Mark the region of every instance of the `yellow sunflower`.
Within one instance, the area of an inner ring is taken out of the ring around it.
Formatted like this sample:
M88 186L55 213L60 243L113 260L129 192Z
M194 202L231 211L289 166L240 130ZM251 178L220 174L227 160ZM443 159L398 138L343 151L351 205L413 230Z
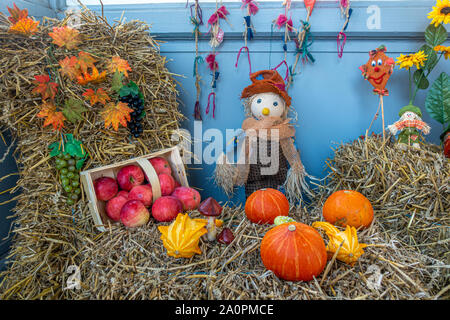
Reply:
M450 46L444 46L441 45L434 47L434 49L436 52L440 52L443 53L446 60L450 57Z
M397 57L397 59L396 64L400 66L399 67L400 69L404 68L408 70L413 66L415 65L417 69L420 69L423 65L424 67L424 63L427 59L426 60L427 56L424 52L425 51L419 51L418 53L406 55L400 54L400 57Z
M437 26L442 23L446 24L450 23L450 0L437 0L436 5L433 9L428 15L428 18L432 20L430 24L434 23L435 27L439 27Z

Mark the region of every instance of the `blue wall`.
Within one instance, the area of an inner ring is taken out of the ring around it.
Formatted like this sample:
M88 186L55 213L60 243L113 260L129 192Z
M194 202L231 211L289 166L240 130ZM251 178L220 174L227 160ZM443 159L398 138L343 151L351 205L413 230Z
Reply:
M422 1L365 1L353 2L353 13L347 31L348 38L343 58L338 58L336 48L336 36L343 23L336 1L326 1L318 2L310 20L315 41L312 47L312 53L316 60L315 64L300 65L301 74L297 75L289 91L299 118L296 139L297 146L301 151L301 157L308 173L321 178L326 175L325 160L333 155L331 148L333 142L341 143L353 140L366 131L378 106L378 97L372 94L372 87L362 77L358 67L368 60L368 52L382 44L387 46L389 55L393 57L416 50L424 43L423 33L430 21L425 17L434 4L434 0ZM108 20L118 19L124 10L127 20L140 19L152 25L151 33L159 39L167 42L161 45L161 53L171 59L168 65L171 72L185 76L177 80L181 83L180 94L181 110L189 117L182 125L193 133L193 109L195 98L194 79L192 75L194 52L192 27L189 23L189 10L184 3L174 4L111 6L105 6L105 14ZM239 128L244 118L239 96L243 88L249 84L247 59L245 55L240 58L238 70L234 66L238 49L243 45L242 33L243 27L240 3L225 3L230 13L229 20L232 28L225 22L221 23L226 35L218 57L220 76L218 84L216 119L203 115L203 129L218 128L224 132L228 128ZM249 43L253 71L276 66L283 59L282 34L276 31L271 35L271 21L284 11L280 2L261 3L260 11L252 20L257 32L256 38ZM396 69L387 86L391 94L384 99L386 125L398 121L398 110L408 103L407 71ZM214 165L189 165L199 170L190 170L190 184L203 189L202 196L213 196L221 200L229 200L211 181ZM376 5L380 8L381 28L377 30L369 30L366 22L370 15L366 12L369 5ZM201 106L205 111L211 76L205 65L200 68L203 79ZM302 2L294 2L291 10L294 26L298 27L299 21L307 16ZM424 118L434 129L427 139L438 144L442 127L425 113ZM204 34L199 47L204 58L210 50L207 25L200 28ZM205 23L215 9L215 3L204 3L200 1ZM432 81L444 70L449 70L448 61L442 60L431 76ZM288 45L288 63L292 65L294 58L294 43ZM417 95L416 104L424 110L425 91ZM382 129L381 116L372 128L378 133ZM243 193L241 189L232 200L236 202L242 201ZM99 13L100 7L90 6ZM279 69L283 75L285 69Z

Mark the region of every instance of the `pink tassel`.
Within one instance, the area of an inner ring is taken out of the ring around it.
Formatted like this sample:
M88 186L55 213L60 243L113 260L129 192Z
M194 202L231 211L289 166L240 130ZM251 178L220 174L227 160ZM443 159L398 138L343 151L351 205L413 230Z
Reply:
M208 20L208 24L212 25L216 23L217 23L218 19L218 15L215 13L213 14L212 14L210 18Z
M238 67L238 63L240 55L243 49L246 49L248 58L249 66L249 74L253 73L252 72L252 69L250 55L249 48L245 46L241 48L238 53L236 62L235 66L236 68Z
M283 27L286 23L288 20L286 16L287 15L281 14L280 14L276 20L275 23L279 29Z
M340 0L340 4L343 8L347 8L348 4L348 0Z
M226 19L226 17L229 13L224 5L217 10L217 11L212 14L208 20L208 24L212 25L216 23L217 23L220 18L225 19Z
M218 64L216 60L216 55L218 55L214 53L210 53L206 58L206 62L208 63L208 68L212 71L214 71L218 70Z
M216 106L215 101L216 96L215 92L211 92L208 96L208 102L207 107L205 113L208 114L209 114L210 106L210 99L212 95L213 98L213 110L212 115L213 113L213 118L215 118L215 110Z
M284 60L283 60L274 68L273 69L273 70L277 70L280 66L284 64L286 67L286 74L284 80L286 83L289 78L289 68L286 61Z
M293 22L291 18L289 18L289 19L286 23L290 30L294 29L293 28Z
M342 58L347 36L346 35L344 32L339 32L338 36L337 37L337 47L338 57L341 58ZM341 39L343 39L342 41L341 43Z
M255 15L258 11L259 9L255 1L253 0L242 0L242 4L241 9L246 6L248 6L249 14L251 15Z
M227 7L224 6L220 7L217 11L217 15L218 13L219 18L226 19L226 15L230 14L229 13L226 8Z

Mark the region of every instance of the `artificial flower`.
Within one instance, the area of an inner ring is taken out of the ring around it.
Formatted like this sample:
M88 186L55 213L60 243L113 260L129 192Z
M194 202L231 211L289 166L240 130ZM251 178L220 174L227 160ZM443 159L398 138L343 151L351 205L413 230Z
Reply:
M428 18L432 20L430 24L434 23L435 27L437 27L442 23L446 24L450 23L450 0L437 0L436 5L437 6L434 6L432 11L428 14Z
M399 69L404 68L408 70L413 66L415 65L417 69L422 69L420 68L424 66L424 62L427 60L427 56L423 51L419 51L419 52L412 54L406 55L400 54L400 57L397 57L397 59L396 64L399 65Z
M444 46L441 45L434 47L434 49L436 52L440 52L443 53L446 60L450 57L450 46Z

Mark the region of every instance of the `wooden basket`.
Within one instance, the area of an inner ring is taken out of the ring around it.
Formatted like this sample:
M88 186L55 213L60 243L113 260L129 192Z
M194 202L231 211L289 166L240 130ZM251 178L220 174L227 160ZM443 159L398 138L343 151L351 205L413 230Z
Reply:
M105 166L80 172L80 177L84 191L88 199L88 205L96 227L101 232L107 231L104 225L116 223L107 216L105 210L106 202L98 200L94 188L94 181L101 177L110 177L116 179L118 173L122 167L133 164L141 167L151 183L153 196L153 202L161 196L160 186L158 177L152 165L148 160L155 157L163 157L168 161L171 167L173 177L183 186L189 187L183 162L178 147L174 147L153 153Z

